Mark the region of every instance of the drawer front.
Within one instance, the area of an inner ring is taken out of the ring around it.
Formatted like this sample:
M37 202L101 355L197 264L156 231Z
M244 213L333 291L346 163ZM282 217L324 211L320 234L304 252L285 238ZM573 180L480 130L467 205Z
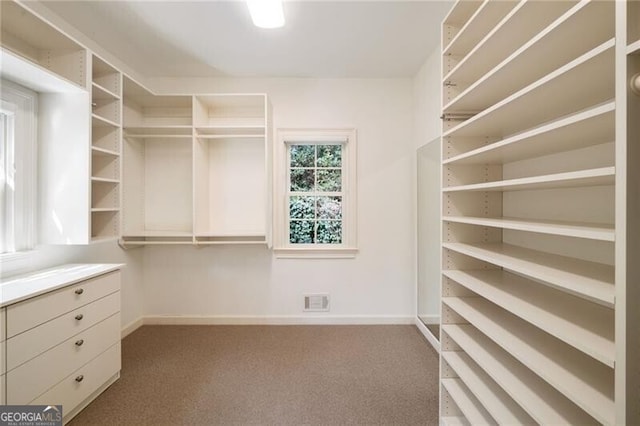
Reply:
M10 338L7 342L7 370L9 371L28 361L51 348L79 333L88 329L94 325L120 311L120 292L116 292L45 323L30 330Z
M1 376L0 374L0 404L2 405L6 405L6 375L2 374Z
M83 365L91 360L120 340L120 314L118 313L99 323L87 330L75 336L24 364L7 373L7 398L8 404L27 404Z
M72 311L120 289L120 271L116 271L68 286L63 288L7 307L7 339L68 312Z
M87 364L67 376L52 388L32 401L31 404L36 405L63 405L63 415L70 413L89 396L97 390L109 379L121 369L121 365L120 342L107 350ZM81 381L76 380L82 377Z
M0 342L0 374L5 374L6 372L6 364L5 360L6 348L6 342Z

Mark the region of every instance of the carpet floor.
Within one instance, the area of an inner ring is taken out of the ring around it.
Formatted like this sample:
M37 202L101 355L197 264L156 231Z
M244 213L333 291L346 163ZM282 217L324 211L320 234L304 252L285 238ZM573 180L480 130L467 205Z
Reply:
M438 425L438 355L415 327L406 325L370 326L344 326L143 326L122 340L122 377L72 420L71 425L343 425Z

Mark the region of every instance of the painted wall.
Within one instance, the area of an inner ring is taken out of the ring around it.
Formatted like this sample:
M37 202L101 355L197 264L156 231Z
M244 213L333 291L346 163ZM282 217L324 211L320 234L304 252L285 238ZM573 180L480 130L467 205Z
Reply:
M179 247L148 247L144 249L145 316L206 316L221 322L313 322L313 316L302 312L304 293L329 293L331 297L331 312L319 315L320 321L353 322L410 322L415 316L415 295L412 204L414 196L412 178L414 147L412 136L412 81L408 79L335 79L153 79L148 82L156 90L167 93L222 92L267 92L273 107L274 127L356 127L358 132L358 244L360 251L355 259L276 259L268 249L260 247L219 246L203 248Z

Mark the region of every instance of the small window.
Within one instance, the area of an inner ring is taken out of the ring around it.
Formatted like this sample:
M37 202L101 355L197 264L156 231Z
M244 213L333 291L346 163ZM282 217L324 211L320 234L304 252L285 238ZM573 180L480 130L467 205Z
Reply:
M355 143L355 131L329 131L279 130L280 158L284 157L278 169L284 169L281 174L284 178L279 186L285 203L280 210L276 208L277 225L281 228L276 230L276 249L288 249L287 254L316 253L328 253L352 255L355 250Z
M1 85L0 126L0 255L5 257L11 254L32 249L35 245L36 189L36 118L37 93L16 84L2 80Z

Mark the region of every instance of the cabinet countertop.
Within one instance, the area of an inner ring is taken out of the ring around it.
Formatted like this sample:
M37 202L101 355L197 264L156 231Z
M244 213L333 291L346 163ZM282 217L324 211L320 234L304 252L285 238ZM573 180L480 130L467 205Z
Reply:
M67 264L63 265L19 275L0 280L0 307L4 307L63 287L120 269L125 266L122 264Z

